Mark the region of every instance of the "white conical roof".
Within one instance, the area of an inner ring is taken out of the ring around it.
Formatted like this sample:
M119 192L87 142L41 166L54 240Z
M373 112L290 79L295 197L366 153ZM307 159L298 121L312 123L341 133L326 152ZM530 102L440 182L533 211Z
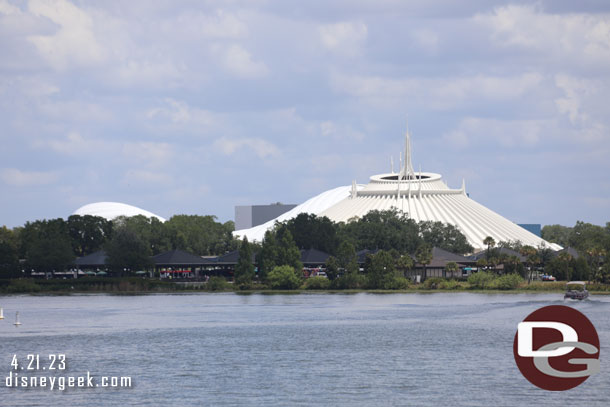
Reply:
M438 221L456 226L466 237L469 243L477 250L486 248L482 241L490 235L496 242L505 241L519 241L523 244L537 247L544 245L554 250L561 250L561 246L547 242L539 237L473 200L466 194L464 181L460 189L450 189L440 174L424 172L414 172L411 157L410 135L408 130L405 137L405 156L398 173L388 173L371 176L370 183L364 186L359 185L355 188L346 186L327 191L311 199L273 220L253 228L234 232L235 236L247 236L249 240L261 241L266 230L270 229L276 221L282 222L305 212L327 217L336 222L346 222L363 216L371 210L386 210L397 209L416 221Z
M353 197L348 197L318 214L318 216L325 216L336 222L346 222L352 219L361 217L372 210L388 210L397 209L416 221L438 221L456 226L466 237L468 241L476 250L486 248L482 241L489 235L496 241L519 241L523 244L537 247L543 244L555 250L560 250L561 246L547 242L468 197L463 186L460 190L451 189L444 183L440 174L416 172L413 178L406 179L398 174L383 174L372 176L370 182Z

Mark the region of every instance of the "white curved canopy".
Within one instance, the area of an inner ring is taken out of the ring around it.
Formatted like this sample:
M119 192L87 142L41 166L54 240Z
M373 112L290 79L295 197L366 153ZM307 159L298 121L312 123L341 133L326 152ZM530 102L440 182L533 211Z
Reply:
M153 213L131 205L115 202L98 202L85 205L77 209L73 214L82 216L86 215L99 216L108 220L112 220L120 216L124 216L128 217L142 215L148 218L154 217L163 222L167 221L165 219Z

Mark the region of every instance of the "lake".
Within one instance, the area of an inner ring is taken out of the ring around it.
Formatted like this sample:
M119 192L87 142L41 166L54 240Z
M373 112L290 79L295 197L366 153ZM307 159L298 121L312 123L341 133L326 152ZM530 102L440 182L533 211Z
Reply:
M331 405L335 406L420 405L482 406L559 405L606 406L610 404L610 365L605 353L610 341L610 296L595 296L581 303L566 303L584 313L596 326L601 342L601 372L570 392L549 392L536 388L521 375L514 362L512 345L517 326L529 313L545 305L564 304L561 294L477 294L473 293L237 295L237 293L120 296L116 295L28 296L0 296L6 320L0 321L0 404L4 406L92 405L237 406L288 406ZM69 388L64 391L35 388L6 388L5 383L15 354L23 368L28 354L40 355L40 369L19 371L22 376L65 376L130 376L132 388ZM48 373L48 356L66 354L67 370ZM14 327L15 311L20 311L21 327Z

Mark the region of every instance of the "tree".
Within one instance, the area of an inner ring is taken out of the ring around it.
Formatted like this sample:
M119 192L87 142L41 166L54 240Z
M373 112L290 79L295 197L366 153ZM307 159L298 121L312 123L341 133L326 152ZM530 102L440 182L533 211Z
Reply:
M535 267L539 262L538 254L536 248L526 245L521 248L520 254L526 258L526 263L529 267L528 280L528 284L532 282L533 272Z
M339 267L337 259L333 256L331 256L327 259L326 264L326 274L329 280L333 281L334 280L338 278L339 274Z
M146 268L152 265L150 257L150 248L146 244L136 233L128 228L123 226L115 230L112 238L106 246L106 252L107 256L106 263L110 269L121 274L125 271L135 271Z
M285 225L290 231L298 248L305 249L314 248L329 253L334 254L338 244L337 233L337 225L326 217L317 217L316 215L307 213L301 213L294 218L287 221Z
M279 248L274 231L269 230L265 232L260 252L257 257L257 261L259 270L259 278L261 281L265 281L269 273L278 265L277 262Z
M481 258L478 259L476 263L477 264L477 268L481 269L485 269L488 265L488 263L486 259L481 257Z
M406 278L408 271L412 269L414 265L413 259L408 255L401 255L396 261L396 269L401 272L402 276Z
M345 269L350 262L356 258L356 252L354 247L351 243L347 241L342 241L337 250L337 258L338 264L340 268Z
M113 223L102 217L87 215L83 216L75 215L71 215L67 221L67 227L73 251L75 255L81 257L92 253L101 249L106 242L111 238Z
M570 267L573 260L573 256L566 251L562 251L557 257L558 261L562 271L562 276L565 281L570 281L572 273L571 267Z
M278 247L276 264L283 265L288 265L302 273L303 265L300 260L301 256L300 251L296 245L289 230L280 228L278 231Z
M569 241L572 230L572 228L556 224L554 225L545 225L542 229L541 234L541 238L549 242L558 244L564 247L569 246Z
M391 288L395 274L394 260L390 254L387 251L381 250L371 257L371 260L365 269L368 277L368 284L370 288L377 289L387 289Z
M252 262L252 250L247 238L245 236L240 245L238 262L235 269L235 284L241 289L247 289L251 287L252 281L255 275L255 268Z
M415 255L417 262L423 266L423 281L426 277L426 265L430 263L433 257L432 248L426 245L421 245L417 250Z
M180 249L201 255L221 255L237 248L238 241L232 237L234 226L233 222L220 223L215 216L185 215L174 215L164 225L167 230L167 235L173 249Z
M21 233L22 240L25 251L26 259L28 266L39 271L47 272L58 271L62 271L72 264L75 258L70 241L67 224L62 218L48 220L36 221L32 223L27 221Z
M487 236L483 241L484 245L488 246L487 247L487 251L486 256L488 263L491 257L491 249L495 246L496 242L495 241L491 236Z
M268 282L272 289L285 289L290 290L299 288L302 282L302 278L298 275L296 270L292 267L288 265L284 265L273 268L267 277Z
M19 260L16 236L14 232L3 225L0 229L0 278L9 278L19 276Z
M455 277L455 273L459 270L458 264L455 262L451 261L446 264L444 269L445 275L446 278L448 274L451 274L452 277Z

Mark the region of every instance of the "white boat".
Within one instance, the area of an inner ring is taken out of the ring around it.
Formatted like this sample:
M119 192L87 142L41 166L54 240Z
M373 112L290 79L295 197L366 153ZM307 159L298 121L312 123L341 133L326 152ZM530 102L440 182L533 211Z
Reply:
M14 325L16 326L20 326L21 324L21 322L19 320L19 313L17 310L16 315L16 319Z
M4 318L3 312L3 308L0 307L0 320L3 320Z

